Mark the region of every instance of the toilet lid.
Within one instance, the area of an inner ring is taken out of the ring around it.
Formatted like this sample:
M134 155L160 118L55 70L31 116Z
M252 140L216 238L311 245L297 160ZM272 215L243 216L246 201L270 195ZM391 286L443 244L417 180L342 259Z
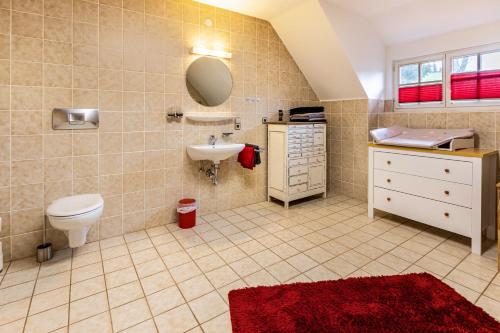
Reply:
M102 206L104 202L102 196L99 194L85 194L83 195L79 195L66 197L53 201L47 209L47 215L56 216L69 216L81 214L89 212L98 208Z

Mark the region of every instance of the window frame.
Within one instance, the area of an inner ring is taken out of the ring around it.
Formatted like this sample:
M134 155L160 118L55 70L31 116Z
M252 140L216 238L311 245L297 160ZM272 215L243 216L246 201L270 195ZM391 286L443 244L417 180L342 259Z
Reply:
M469 55L475 55L478 57L477 62L478 73L480 72L481 64L480 54L500 52L500 43L488 45L446 52L446 108L456 108L486 106L500 106L500 99L489 99L467 100L451 100L451 86L452 64L453 57L457 57Z
M475 107L485 107L500 106L500 99L488 100L451 100L451 81L452 61L453 57L498 52L500 52L500 43L495 43L481 46L448 51L439 53L407 59L397 60L393 61L393 94L394 110L398 111L424 109L438 109L471 111L470 108ZM399 68L405 65L419 63L419 85L420 83L420 65L422 62L441 60L443 63L443 102L427 102L409 103L399 104ZM480 57L478 57L478 69L480 69Z
M431 108L445 107L445 92L446 88L445 83L445 70L446 66L444 54L440 53L436 54L406 59L399 61L394 61L393 66L393 83L394 105L395 109L408 109ZM441 81L443 86L442 91L442 101L428 102L407 103L399 104L399 87L406 87L437 84L436 83ZM421 64L427 62L431 62L433 61L442 61L442 80L438 81L426 82L422 84L421 79ZM418 83L414 84L400 85L400 67L410 64L418 64Z

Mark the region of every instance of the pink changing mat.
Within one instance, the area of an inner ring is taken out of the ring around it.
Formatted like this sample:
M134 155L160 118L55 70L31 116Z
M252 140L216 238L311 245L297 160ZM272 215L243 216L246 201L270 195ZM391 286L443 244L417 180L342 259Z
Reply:
M378 144L420 148L437 149L441 146L451 142L453 139L472 139L475 133L474 129L413 129L397 126L392 127L375 129L370 131L374 141Z

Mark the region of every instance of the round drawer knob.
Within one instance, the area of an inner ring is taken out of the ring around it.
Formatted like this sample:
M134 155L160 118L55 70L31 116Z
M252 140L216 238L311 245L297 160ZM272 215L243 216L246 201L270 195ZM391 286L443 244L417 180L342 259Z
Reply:
M445 212L444 215L447 219L450 215L448 212Z
M386 161L387 165L391 165L391 161L387 161L387 163Z
M391 183L391 179L387 178L389 179L386 179L387 183Z
M445 190L444 193L446 196L449 196L450 192L447 190Z
M450 170L446 168L445 170L444 168L444 172L447 174L451 173L450 172Z
M392 198L388 197L385 199L389 202L392 200L390 199Z

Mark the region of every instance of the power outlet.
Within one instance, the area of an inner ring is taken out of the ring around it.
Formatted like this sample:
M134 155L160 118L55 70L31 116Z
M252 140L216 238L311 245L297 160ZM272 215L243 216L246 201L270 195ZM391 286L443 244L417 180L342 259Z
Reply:
M234 129L236 130L240 130L241 128L241 118L238 117L234 119Z
M264 117L266 116L262 117L262 124L267 124L269 121L268 117Z

